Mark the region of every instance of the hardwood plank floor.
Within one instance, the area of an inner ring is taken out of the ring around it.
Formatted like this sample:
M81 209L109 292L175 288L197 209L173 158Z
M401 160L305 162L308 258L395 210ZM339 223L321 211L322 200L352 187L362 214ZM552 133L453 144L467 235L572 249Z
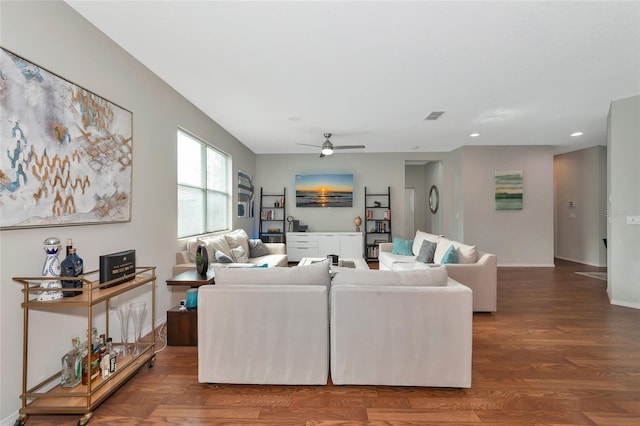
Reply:
M363 386L270 386L198 384L197 379L197 353L195 347L169 347L159 353L154 367L143 369L94 412L90 425L271 425L338 426L367 425L372 426L451 425L640 425L640 310L609 305L606 293L606 281L579 275L575 271L597 271L603 269L557 260L555 268L499 268L498 313L474 315L473 360L473 381L471 389ZM27 425L74 425L80 416L58 415L32 415L27 421Z

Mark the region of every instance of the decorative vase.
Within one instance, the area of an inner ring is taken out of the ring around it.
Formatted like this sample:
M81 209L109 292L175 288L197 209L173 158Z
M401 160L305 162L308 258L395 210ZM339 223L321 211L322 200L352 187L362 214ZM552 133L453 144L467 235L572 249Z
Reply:
M61 272L61 265L58 256L58 252L61 245L59 238L51 237L45 240L43 248L47 255L44 262L42 272L42 277L59 277ZM45 291L38 292L37 301L44 301L55 300L63 297L62 291ZM40 287L44 289L63 288L59 280L47 280L41 282Z
M134 325L134 346L132 354L133 358L141 354L141 336L142 326L146 310L146 302L141 302L139 303L132 303L131 308L130 315L132 316Z
M120 324L121 332L121 343L118 349L118 354L120 357L124 357L128 355L130 351L128 347L128 337L129 323L131 304L123 304L114 309L117 313Z
M356 232L360 232L360 227L362 223L362 220L360 216L358 216L354 218L354 224L356 227Z
M209 261L208 255L205 244L199 244L196 250L196 269L199 275L206 275L207 269L208 271Z

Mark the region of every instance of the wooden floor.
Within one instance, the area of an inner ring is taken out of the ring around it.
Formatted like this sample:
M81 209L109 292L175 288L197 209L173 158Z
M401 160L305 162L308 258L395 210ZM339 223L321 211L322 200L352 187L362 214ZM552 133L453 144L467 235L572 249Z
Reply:
M608 304L605 281L578 275L575 271L596 271L601 269L558 260L556 268L499 268L498 313L474 315L473 380L471 389L452 389L369 386L265 386L198 384L196 347L169 347L159 354L154 368L144 368L96 411L89 425L332 425L381 425L396 426L453 424L458 425L640 425L640 311ZM29 416L27 425L75 425L79 416L38 416Z

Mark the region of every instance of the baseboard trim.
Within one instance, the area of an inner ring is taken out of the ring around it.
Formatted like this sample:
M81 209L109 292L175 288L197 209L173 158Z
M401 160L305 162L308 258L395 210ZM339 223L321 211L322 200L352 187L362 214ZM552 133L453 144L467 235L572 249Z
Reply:
M613 305L630 308L636 309L640 309L640 303L635 303L621 300L613 299L609 302Z
M496 266L501 267L555 267L555 266L554 262L550 264L499 264Z
M599 267L607 267L606 263L603 265L584 261L584 260L573 259L559 256L554 256L558 259L559 259L576 263L578 263L590 266Z

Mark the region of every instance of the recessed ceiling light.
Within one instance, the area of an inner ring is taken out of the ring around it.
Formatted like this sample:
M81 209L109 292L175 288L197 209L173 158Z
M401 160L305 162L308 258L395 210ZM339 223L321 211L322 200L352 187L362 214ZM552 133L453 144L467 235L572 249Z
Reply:
M473 137L477 137L481 135L478 133L473 133L468 136Z
M575 132L570 135L573 137L582 136L583 134L583 132Z

